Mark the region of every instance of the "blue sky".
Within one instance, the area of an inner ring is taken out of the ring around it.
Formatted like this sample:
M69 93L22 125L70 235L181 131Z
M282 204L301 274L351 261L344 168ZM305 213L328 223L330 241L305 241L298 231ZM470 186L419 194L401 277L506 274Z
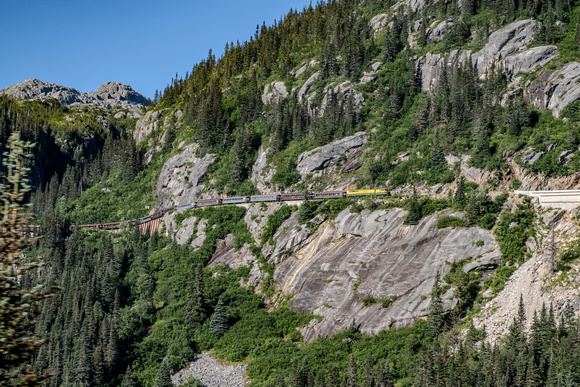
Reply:
M147 97L153 98L156 89L163 90L177 72L181 76L192 69L193 65L206 57L210 47L218 57L223 51L226 42L246 41L254 34L256 26L264 21L269 26L292 8L301 11L311 0L174 0L162 1L92 0L88 1L0 0L0 89L31 78L75 88L82 92L95 91L100 84L110 81L126 83Z

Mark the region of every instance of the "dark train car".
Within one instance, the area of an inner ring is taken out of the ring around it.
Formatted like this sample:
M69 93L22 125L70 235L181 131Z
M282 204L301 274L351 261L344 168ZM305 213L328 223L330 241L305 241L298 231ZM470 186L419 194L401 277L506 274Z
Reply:
M275 194L273 195L254 195L250 196L250 202L254 203L255 202L271 202L278 201L278 199L279 195Z
M196 207L214 206L222 204L221 203L221 199L208 199L204 200L201 200L196 202Z
M247 203L251 200L250 199L249 197L230 197L228 198L224 198L222 199L222 203L223 205L230 204L236 204Z
M280 194L280 199L281 201L300 200L304 200L305 198L305 194L303 193L287 193L285 194Z
M336 198L345 198L346 196L346 191L328 191L326 192L313 192L309 194L310 199L317 199Z

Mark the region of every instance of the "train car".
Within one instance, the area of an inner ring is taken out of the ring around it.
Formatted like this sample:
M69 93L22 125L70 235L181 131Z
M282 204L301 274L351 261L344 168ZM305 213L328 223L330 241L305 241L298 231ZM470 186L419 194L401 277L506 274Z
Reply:
M345 198L346 196L346 191L329 191L325 192L311 192L308 197L312 200L318 199L335 198Z
M279 195L275 194L273 195L254 195L250 196L250 201L251 203L258 202L271 202L278 201L278 199Z
M389 195L388 190L384 189L366 189L362 190L350 190L346 192L346 196L349 197L372 196L377 195Z
M120 227L121 223L122 222L110 222L112 223L107 223L101 224L99 228L107 230L113 229L117 229Z
M195 203L188 203L186 204L181 205L177 206L176 205L176 209L180 210L187 209L193 207L195 207Z
M198 207L214 206L222 204L221 203L221 199L207 199L205 200L200 200L195 203L197 208Z
M304 200L305 198L305 194L303 193L287 193L285 194L280 194L280 199L281 201L300 200Z
M151 221L152 220L151 215L149 215L138 219L138 223L141 224L147 223Z
M247 203L251 200L250 199L249 197L227 197L222 199L222 203L223 205L232 204L238 204Z

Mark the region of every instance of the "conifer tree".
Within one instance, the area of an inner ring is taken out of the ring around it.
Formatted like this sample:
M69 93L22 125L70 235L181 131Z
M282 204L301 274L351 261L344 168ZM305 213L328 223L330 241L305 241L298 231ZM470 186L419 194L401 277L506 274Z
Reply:
M439 270L437 270L433 287L431 293L431 302L429 307L429 311L427 319L429 328L429 332L432 337L436 338L441 332L443 328L444 321L443 314L443 304L441 298L441 294L442 292L440 284L440 275Z
M327 385L330 387L331 386L337 386L339 383L339 374L338 369L335 364L331 364L328 369L328 381Z
M33 352L44 343L30 336L34 320L33 313L40 299L50 296L41 286L31 290L23 289L19 286L19 278L37 266L33 263L22 261L22 251L27 244L26 234L22 232L22 228L29 223L24 211L24 198L31 188L26 181L29 169L24 166L25 160L32 145L21 140L20 134L15 132L9 137L6 152L1 155L2 163L6 174L0 177L0 341L0 385L9 386L40 386L49 375L40 375L31 368Z
M193 330L197 324L200 324L204 322L206 318L205 305L205 298L203 288L203 270L202 265L198 264L191 267L188 285L188 299L186 317L186 325L189 330Z
M351 354L350 357L348 367L347 380L347 384L349 387L353 387L358 386L358 381L357 383L358 378L357 371L357 366L355 361L354 354Z
M221 298L220 298L214 310L214 313L210 322L209 329L210 333L214 334L215 336L220 337L227 331L229 327L228 322L226 315L226 310L223 302Z
M457 188L454 199L456 203L461 204L463 204L465 200L465 179L462 175L458 180Z
M409 225L417 225L422 217L421 210L418 204L417 195L415 187L413 187L413 193L410 199L410 204L409 211L406 217L405 216L404 224Z
M169 360L166 356L162 361L160 366L156 377L154 383L154 387L173 387L173 383L172 383L170 375L171 373L171 369L169 364Z

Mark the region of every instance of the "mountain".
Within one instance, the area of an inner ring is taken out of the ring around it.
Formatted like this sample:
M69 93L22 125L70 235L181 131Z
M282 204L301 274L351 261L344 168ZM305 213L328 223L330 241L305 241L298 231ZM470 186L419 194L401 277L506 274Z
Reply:
M577 291L580 268L579 229L574 201L549 203L524 195L536 190L580 189L580 86L577 75L580 52L579 4L574 1L498 1L490 0L436 1L343 0L325 2L289 13L273 26L262 26L248 42L227 45L221 58L211 53L184 77L174 79L141 116L112 113L103 117L32 102L26 107L2 98L2 133L19 126L41 146L50 139L70 155L60 169L31 195L32 207L45 233L30 252L46 262L41 276L26 279L31 286L49 280L63 287L41 312L36 335L51 339L35 361L36 368L57 372L54 386L74 376L79 384L117 384L150 386L188 364L196 353L212 349L213 355L231 362L249 361L246 371L253 385L358 385L429 385L576 385L580 378L577 332L580 300ZM386 187L390 196L257 203L203 208L180 207L202 199L246 197L261 194L342 191ZM115 233L75 228L72 234L65 224L102 224L151 215L163 211L161 234L144 235L132 229ZM88 358L101 365L91 369Z
M42 82L37 79L30 79L0 90L0 95L6 95L16 99L28 100L51 99L55 99L67 105L74 107L82 106L91 104L100 106L110 110L114 107L119 107L125 109L140 109L144 106L148 106L150 102L147 98L132 89L131 86L115 82L108 82L100 85L98 90L87 93L82 93L75 89L62 86L50 83Z

